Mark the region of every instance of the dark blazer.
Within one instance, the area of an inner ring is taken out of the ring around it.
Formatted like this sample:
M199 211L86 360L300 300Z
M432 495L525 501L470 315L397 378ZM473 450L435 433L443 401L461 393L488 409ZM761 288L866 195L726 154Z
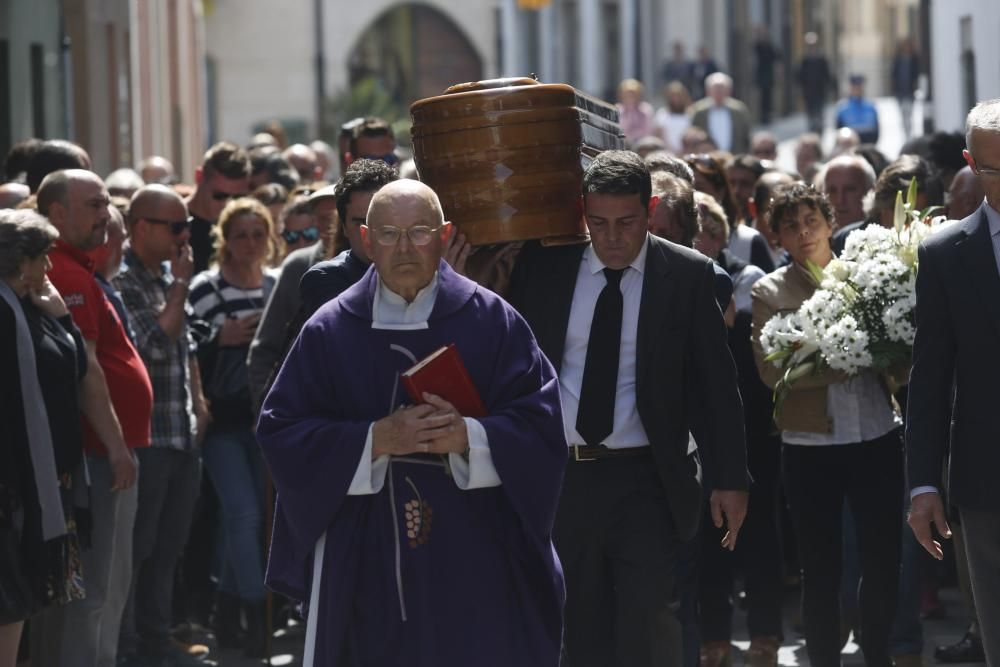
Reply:
M748 152L750 147L751 133L751 123L749 111L744 103L734 98L730 97L725 100L723 105L730 113L732 120L732 143L729 151L733 154L739 154ZM693 104L689 110L692 120L692 125L700 128L710 135L708 120L709 112L715 105L714 100L706 97Z
M916 335L909 389L905 437L909 488L928 485L942 489L942 468L950 449L949 503L968 509L1000 509L1000 497L997 493L997 472L1000 468L1000 422L997 418L997 380L1000 376L1000 279L992 245L984 203L974 214L924 241L919 251L919 267L916 284Z
M679 536L686 541L695 533L702 501L701 466L703 462L709 487L721 489L748 489L748 483L743 415L733 359L727 346L727 330L715 298L715 271L711 261L690 250L649 235L637 335L637 409L650 442ZM558 372L561 368L573 294L585 245L544 248L532 243L524 247L513 272L508 298L531 325L540 346ZM687 455L689 430L699 446L697 454Z

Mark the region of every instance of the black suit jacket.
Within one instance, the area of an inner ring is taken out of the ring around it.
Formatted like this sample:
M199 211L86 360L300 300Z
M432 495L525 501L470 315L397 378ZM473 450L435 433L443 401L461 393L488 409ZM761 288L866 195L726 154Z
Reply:
M693 536L698 523L703 496L701 485L701 462L705 467L707 485L720 489L748 489L743 415L733 359L727 346L727 330L715 298L715 271L711 261L690 250L649 235L637 335L637 409L650 443L679 536L685 540ZM512 276L508 297L532 328L541 348L559 372L562 362L573 294L585 245L543 248L535 244L523 248ZM687 455L689 430L699 446L697 454Z
M984 204L973 215L925 240L919 251L919 267L916 284L917 305L916 316L917 325L907 407L906 444L909 488L928 485L942 489L942 468L950 447L949 495L951 504L970 509L1000 509L1000 496L997 492L997 472L1000 468L1000 422L997 418L997 382L1000 377L1000 281Z

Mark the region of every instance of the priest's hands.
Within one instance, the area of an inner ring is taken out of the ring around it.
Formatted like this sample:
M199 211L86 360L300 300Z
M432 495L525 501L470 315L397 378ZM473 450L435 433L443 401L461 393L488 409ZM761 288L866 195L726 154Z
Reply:
M721 543L721 547L734 551L738 535L746 516L748 500L748 492L740 490L716 490L712 491L710 498L710 508L714 525L718 528L726 527L727 531Z
M385 455L401 456L417 453L463 453L468 449L467 430L463 419L451 404L431 394L424 394L425 404L400 408L390 415L375 422L372 429L372 452L373 460Z

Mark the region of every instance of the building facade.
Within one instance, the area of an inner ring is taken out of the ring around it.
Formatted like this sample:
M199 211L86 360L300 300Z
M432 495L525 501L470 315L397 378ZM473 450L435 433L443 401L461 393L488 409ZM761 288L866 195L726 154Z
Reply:
M159 153L172 161L183 178L190 178L205 144L204 121L206 106L201 1L193 0L6 0L0 7L0 151L4 155L12 144L28 138L67 138L80 144L90 153L95 171L103 176L121 166L133 166L145 156Z
M1000 40L996 39L1000 31L1000 4L975 0L933 0L930 4L930 21L932 64L931 76L932 108L935 129L946 131L963 131L966 114L977 101L1000 97Z

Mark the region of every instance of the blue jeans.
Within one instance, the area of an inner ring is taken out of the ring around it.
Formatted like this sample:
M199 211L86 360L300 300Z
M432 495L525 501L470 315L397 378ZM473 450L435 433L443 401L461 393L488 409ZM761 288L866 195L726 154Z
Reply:
M203 464L215 488L222 510L221 516L223 544L222 572L219 589L247 601L256 602L264 599L263 570L263 557L264 467L262 457L251 428L224 426L209 432L203 446Z

